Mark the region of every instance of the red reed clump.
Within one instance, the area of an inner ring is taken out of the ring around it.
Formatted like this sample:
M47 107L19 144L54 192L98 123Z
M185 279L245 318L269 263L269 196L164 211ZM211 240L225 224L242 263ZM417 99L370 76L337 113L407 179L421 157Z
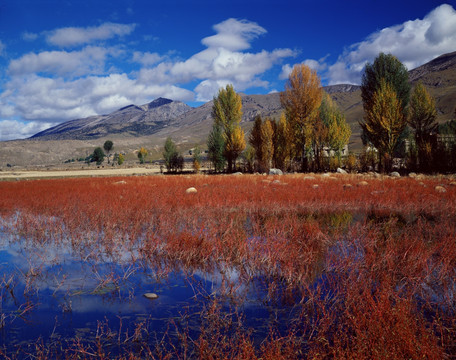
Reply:
M394 358L450 358L456 351L456 313L454 294L456 287L456 187L450 185L450 178L402 179L343 176L334 179L317 176L312 179L299 174L277 177L225 176L173 176L47 180L0 183L0 224L7 231L22 235L40 244L70 241L74 251L84 259L102 253L114 256L129 252L133 262L139 261L145 266L159 265L163 268L182 268L186 271L203 270L208 272L235 269L240 275L234 280L247 286L260 277L268 291L267 301L295 302L294 315L285 332L273 329L258 347L248 329L243 329L242 316L227 316L215 301L208 304L198 338L189 340L185 352L201 358L334 358L367 359ZM241 286L225 277L227 295ZM175 346L172 351L163 350L157 358L168 358L177 351ZM436 185L446 186L446 194L435 191ZM187 187L197 187L197 194L186 194ZM77 353L83 354L84 349L76 344ZM102 347L90 349L102 355ZM363 179L367 184L356 186Z

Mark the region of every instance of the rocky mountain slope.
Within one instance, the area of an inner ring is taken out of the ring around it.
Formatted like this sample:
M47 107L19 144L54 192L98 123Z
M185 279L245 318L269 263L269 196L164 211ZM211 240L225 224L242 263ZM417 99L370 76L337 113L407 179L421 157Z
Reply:
M69 121L34 135L33 139L46 140L83 140L94 139L109 136L135 137L156 134L163 136L172 134L178 137L187 137L197 133L202 138L210 131L212 120L211 115L212 101L196 108L192 108L181 102L160 98L142 106L132 105L120 109L108 115L94 116L88 118ZM450 119L455 106L456 92L456 51L439 57L417 68L410 71L410 78L412 83L422 81L436 99L440 122ZM353 134L352 143L358 147L360 130L358 123L364 118L359 86L346 84L323 87L325 91L330 94L345 114L348 122L352 127ZM280 97L279 92L265 95L249 95L241 94L243 105L243 124L247 131L250 127L255 115L278 118L281 112Z
M131 105L122 108L108 115L102 115L68 121L36 134L31 138L43 140L84 140L119 134L126 136L140 136L149 135L167 126L170 121L187 112L193 108L183 103L163 98L159 98L149 103L141 106Z

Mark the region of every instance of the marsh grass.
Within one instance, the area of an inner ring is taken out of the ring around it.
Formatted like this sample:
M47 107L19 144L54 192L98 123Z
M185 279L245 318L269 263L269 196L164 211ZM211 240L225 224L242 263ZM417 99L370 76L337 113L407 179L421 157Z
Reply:
M456 351L456 311L454 294L456 289L456 188L448 185L452 178L411 179L366 178L368 185L345 189L343 184L360 182L364 178L338 177L334 179L291 175L278 178L284 186L273 186L274 176L265 182L263 176L182 176L44 180L0 183L0 216L4 252L11 249L22 254L23 263L18 267L5 266L0 284L1 305L0 326L7 332L25 328L48 300L43 289L44 283L63 314L56 316L56 323L63 322L66 316L76 316L77 304L101 298L102 303L132 306L140 302L142 291L152 284L165 294L173 289L176 276L191 290L191 302L177 307L157 326L157 320L146 313L107 319L101 315L82 337L76 332L66 337L51 329L24 345L18 341L11 345L3 336L3 357L8 358L151 358L256 359L334 358L341 359L404 358L451 358ZM197 194L186 194L185 189L192 186L198 189ZM446 186L447 193L435 192L436 185ZM74 277L74 267L79 267L79 278Z

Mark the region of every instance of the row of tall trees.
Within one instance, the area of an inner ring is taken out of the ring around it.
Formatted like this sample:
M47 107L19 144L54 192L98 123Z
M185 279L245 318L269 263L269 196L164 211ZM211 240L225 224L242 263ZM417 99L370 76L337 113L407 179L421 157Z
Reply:
M273 166L287 171L298 162L303 172L310 170L319 171L327 168L324 161L329 153L340 165L342 152L351 135L351 129L344 116L330 96L323 91L320 80L316 72L305 65L301 64L294 67L285 85L285 89L280 95L281 104L284 110L279 120L263 119L259 116L255 118L253 128L246 143L245 135L240 125L242 117L242 100L231 85L221 88L213 101L212 113L213 125L207 141L208 157L217 173L227 168L228 173L236 169L236 161L242 152L251 170L265 171ZM409 158L414 157L416 166L421 170L429 170L428 165L435 156L437 124L435 102L423 84L418 83L412 91L406 68L394 55L381 53L372 64L366 64L362 80L361 91L365 118L360 123L363 133L363 142L378 154L377 162L381 171L390 171L399 145L403 143L411 129L413 135L409 141ZM165 155L167 167L170 161Z
M372 64L367 64L363 75L361 89L364 111L364 122L360 123L364 137L364 142L378 151L378 162L380 170L388 171L392 169L394 154L406 139L409 143L409 150L406 156L413 161L408 164L419 171L431 171L436 168L433 163L439 151L442 156L443 146L437 139L438 127L435 101L421 82L416 85L412 91L406 67L393 55L381 53ZM407 140L407 134L409 127L413 135Z
M252 167L259 171L265 171L273 166L282 169L289 169L293 161L300 160L302 171L308 171L310 159L313 168L318 170L322 169L322 162L323 150L334 152L339 158L342 150L351 135L351 131L342 113L328 95L324 94L318 74L305 65L298 65L293 68L280 99L284 111L278 122L271 119L263 119L259 116L255 117L254 126L248 138L249 146L245 152L245 156L248 163L253 162ZM216 172L224 169L226 162L230 173L233 169L237 158L246 147L245 135L240 125L242 114L242 103L240 95L236 94L231 84L220 90L214 101L212 112L214 123L207 142L209 158Z

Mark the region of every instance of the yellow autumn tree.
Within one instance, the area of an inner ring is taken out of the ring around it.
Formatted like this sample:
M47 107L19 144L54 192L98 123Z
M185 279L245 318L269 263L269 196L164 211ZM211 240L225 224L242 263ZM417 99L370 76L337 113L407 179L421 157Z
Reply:
M401 103L391 84L382 79L379 88L373 95L372 107L365 113L365 122L360 124L367 133L373 144L378 149L380 163L386 171L391 170L394 150L397 142L407 123L407 120L402 108Z
M274 151L274 141L273 143L274 132L272 122L272 120L266 119L261 126L261 166L264 170L268 170L271 168Z
M417 148L418 166L420 170L428 171L430 170L431 156L432 151L431 134L437 130L438 124L436 121L437 113L434 98L429 93L424 85L420 81L413 90L410 101L410 109L408 123L413 130L415 143Z
M285 90L281 94L280 98L283 109L284 108L286 117L294 134L294 143L297 151L297 155L301 156L302 164L302 171L307 171L308 165L307 151L310 147L312 143L312 130L318 113L318 109L322 99L322 91L320 79L315 71L311 70L308 66L302 64L295 65L285 85Z
M228 164L228 171L232 172L236 160L240 153L244 150L246 145L244 132L239 125L242 118L242 103L241 96L236 93L232 85L227 85L225 89L221 88L218 93L218 94L213 100L212 116L214 120L223 130L223 136L225 143L225 148L224 155Z
M327 130L326 146L335 153L339 163L340 161L341 153L344 147L348 142L351 135L351 129L349 125L346 121L345 116L340 110L328 94L325 94L320 108L320 119Z
M225 152L227 159L233 159L231 165L235 165L236 160L245 148L246 146L245 137L245 133L239 125L232 130L230 134L225 136L226 142L226 148ZM232 167L230 167L230 161L228 160L228 170L232 172Z
M277 132L274 138L275 140L274 152L273 156L274 160L274 166L283 170L288 170L291 160L294 156L293 148L294 136L286 117L283 112L280 117L279 121L277 125Z
M142 146L138 152L138 157L140 161L141 164L143 164L145 163L145 159L148 154L148 151L143 147Z

